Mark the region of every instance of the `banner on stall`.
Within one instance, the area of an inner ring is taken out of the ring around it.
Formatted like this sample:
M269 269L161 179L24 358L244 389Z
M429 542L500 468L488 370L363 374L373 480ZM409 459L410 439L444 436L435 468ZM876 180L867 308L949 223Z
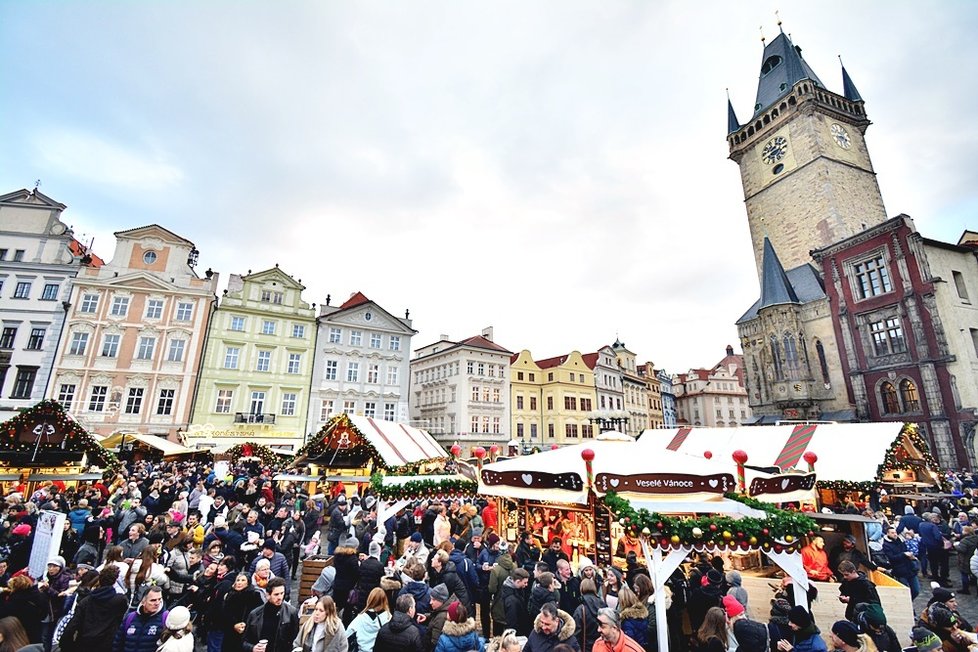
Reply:
M29 561L29 573L35 579L39 579L46 575L48 561L59 554L66 520L66 514L48 510L41 510L35 532L34 540Z

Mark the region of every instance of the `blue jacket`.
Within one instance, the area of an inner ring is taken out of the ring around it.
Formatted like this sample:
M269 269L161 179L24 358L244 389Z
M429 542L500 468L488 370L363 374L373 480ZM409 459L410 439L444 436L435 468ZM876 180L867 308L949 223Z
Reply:
M92 512L88 509L77 508L68 513L68 519L71 524L71 526L79 535L83 534L88 519L92 518Z
M896 529L898 533L902 533L904 529L908 528L918 533L922 521L921 517L915 514L905 514L900 519Z
M465 623L458 623L446 621L435 648L435 652L484 652L485 648L483 639L477 634L474 620L470 618Z
M939 527L935 524L929 521L923 521L920 525L920 529L921 545L928 548L943 548L943 535Z
M112 652L156 652L159 639L165 628L165 618L168 612L163 609L152 615L147 615L142 612L142 606L137 611L126 616L116 634L112 648Z
M494 551L484 545L480 550L476 564L476 571L479 577L481 590L485 593L488 589L489 578L492 565L495 564L497 559L500 554L498 550ZM490 571L482 571L483 564L488 564L490 567Z
M882 551L889 562L892 572L895 577L909 577L915 574L914 561L905 555L908 550L905 541L899 537L894 541L884 536L882 546Z
M415 600L416 613L423 614L427 614L431 612L430 595L430 587L425 583L421 581L407 581L403 586L398 595L410 594Z
M455 549L450 553L449 560L455 564L456 571L464 583L468 591L470 603L478 602L480 582L475 565L462 551Z
M804 636L804 638L799 637L794 643L792 652L828 652L826 644L820 635L818 628L813 625L812 628L815 632L810 635Z

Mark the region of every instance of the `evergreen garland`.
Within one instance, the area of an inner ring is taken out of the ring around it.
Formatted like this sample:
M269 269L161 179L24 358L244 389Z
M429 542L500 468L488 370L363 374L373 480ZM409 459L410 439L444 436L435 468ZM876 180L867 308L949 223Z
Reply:
M245 442L233 446L226 451L224 455L229 456L234 463L244 457L258 457L263 465L271 466L279 464L282 459L279 453L265 445L252 442Z
M388 465L376 448L370 441L352 422L346 413L340 413L329 420L311 440L296 453L296 458L306 458L314 460L328 454L330 449L326 446L336 428L345 429L357 435L360 443L351 448L343 449L343 454L352 457L368 457L374 464L375 468L379 468L396 475L408 475L417 474L424 465L436 460L447 458L447 454L442 458L427 459L400 465Z
M453 479L429 480L422 476L417 480L412 480L402 484L384 485L382 474L372 474L371 479L372 492L380 498L392 500L427 498L432 498L440 496L457 497L474 496L478 490L478 483L469 480Z

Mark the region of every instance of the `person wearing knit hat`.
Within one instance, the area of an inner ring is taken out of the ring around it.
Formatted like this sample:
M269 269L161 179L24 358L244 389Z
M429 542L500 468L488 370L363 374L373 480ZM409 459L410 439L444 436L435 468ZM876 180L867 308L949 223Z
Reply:
M860 605L862 609L857 608L858 615L857 622L860 626L862 631L868 635L880 652L899 651L902 647L894 630L888 625L881 605L871 604Z
M800 605L795 605L789 612L788 616L789 626L794 634L794 642L793 646L788 640L778 640L777 645L779 652L790 652L795 648L809 652L827 652L827 646L820 635L820 631L815 625L809 611Z
M490 549L500 543L500 537L494 532L489 534L486 538L486 544Z
M860 645L860 633L858 627L850 621L846 620L840 620L833 623L830 633L830 640L836 649L848 652L859 649Z
M735 619L744 615L745 611L744 607L737 598L731 595L727 595L722 598L722 605L726 613L728 620L732 621Z
M911 636L913 642L919 652L932 652L942 648L942 642L940 638L931 631L923 627L914 627L912 631Z
M168 612L165 622L165 629L160 639L160 645L156 652L194 652L194 637L192 633L191 614L186 606L176 606Z

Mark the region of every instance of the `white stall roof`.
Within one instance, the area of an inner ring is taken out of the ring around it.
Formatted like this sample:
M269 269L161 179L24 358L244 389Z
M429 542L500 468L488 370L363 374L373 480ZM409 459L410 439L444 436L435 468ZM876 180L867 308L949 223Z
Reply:
M406 464L438 459L448 457L445 449L426 431L405 424L355 415L348 415L350 421L363 436L374 446L387 466L400 466Z
M137 441L161 451L164 457L185 454L192 454L200 451L180 445L165 438L147 434L139 433L116 433L103 439L100 443L104 448L111 449L117 448L121 444L124 436L127 441Z

